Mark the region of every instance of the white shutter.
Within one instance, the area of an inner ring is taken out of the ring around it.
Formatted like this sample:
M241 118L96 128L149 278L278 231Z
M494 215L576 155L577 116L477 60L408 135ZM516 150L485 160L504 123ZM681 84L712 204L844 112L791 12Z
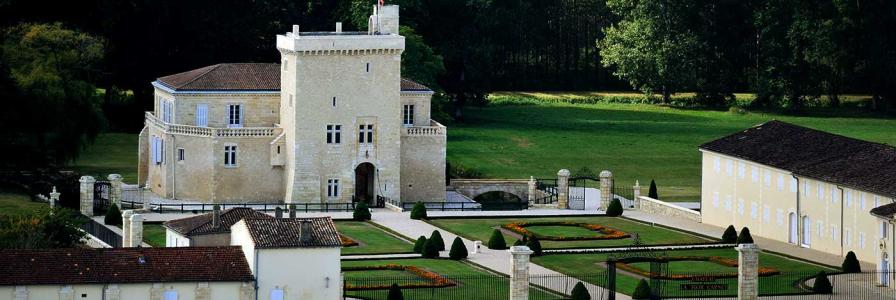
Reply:
M208 125L207 121L208 119L207 115L208 111L208 107L207 104L197 104L196 119L196 125L199 126L206 126Z
M239 126L237 127L243 127L245 123L244 119L245 119L244 107L243 105L239 105Z
M150 139L150 148L151 162L156 164L157 160L156 143L155 136L152 136Z

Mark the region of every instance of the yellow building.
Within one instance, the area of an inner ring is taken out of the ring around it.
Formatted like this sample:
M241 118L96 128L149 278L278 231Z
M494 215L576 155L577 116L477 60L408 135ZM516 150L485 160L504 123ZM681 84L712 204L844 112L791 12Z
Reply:
M892 252L893 229L891 212L888 218L870 214L871 209L892 203L896 195L896 147L854 139L778 121L771 121L699 146L702 156L702 185L701 206L702 222L719 226L748 227L754 235L842 256L853 250L861 261L874 264L883 270L893 270Z

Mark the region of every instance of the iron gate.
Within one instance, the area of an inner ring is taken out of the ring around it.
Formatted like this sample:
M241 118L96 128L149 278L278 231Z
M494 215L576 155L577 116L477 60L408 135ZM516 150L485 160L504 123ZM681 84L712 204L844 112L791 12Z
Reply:
M97 181L94 185L94 215L101 215L105 214L109 207L110 203L111 183L107 181Z
M568 205L569 209L586 210L586 204L596 201L598 208L600 200L596 193L592 192L590 196L587 190L592 189L600 190L600 180L592 177L575 177L568 180Z
M646 248L642 244L638 235L634 233L632 248L626 251L610 253L607 258L606 262L608 272L607 287L610 291L608 299L615 300L617 264L644 262L650 262L650 269L647 279L649 283L651 296L650 299L660 299L664 294L665 283L663 279L671 277L668 266L667 255L665 251L659 251Z
M553 178L551 179L537 179L536 184L536 194L533 201L533 204L553 204L557 203L557 179Z

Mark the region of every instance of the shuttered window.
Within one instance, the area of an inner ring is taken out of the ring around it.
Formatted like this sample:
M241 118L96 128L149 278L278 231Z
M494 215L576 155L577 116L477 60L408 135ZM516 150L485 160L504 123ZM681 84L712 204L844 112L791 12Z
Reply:
M197 104L196 111L196 126L208 126L208 105L206 104Z

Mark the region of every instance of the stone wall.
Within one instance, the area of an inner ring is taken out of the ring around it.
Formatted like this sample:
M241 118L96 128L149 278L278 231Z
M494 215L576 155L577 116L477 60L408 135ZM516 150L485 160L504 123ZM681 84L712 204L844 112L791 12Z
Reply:
M528 201L529 197L528 191L529 189L529 182L525 179L453 179L450 184L457 192L466 196L472 199L480 195L488 192L499 191L514 194L524 201Z
M680 207L647 197L648 196L640 196L637 200L638 202L636 206L642 211L649 213L686 219L701 223L701 216L700 212Z
M446 135L419 136L402 135L401 140L401 200L406 202L413 201L421 201L428 202L445 201L446 193L445 171L446 145Z

